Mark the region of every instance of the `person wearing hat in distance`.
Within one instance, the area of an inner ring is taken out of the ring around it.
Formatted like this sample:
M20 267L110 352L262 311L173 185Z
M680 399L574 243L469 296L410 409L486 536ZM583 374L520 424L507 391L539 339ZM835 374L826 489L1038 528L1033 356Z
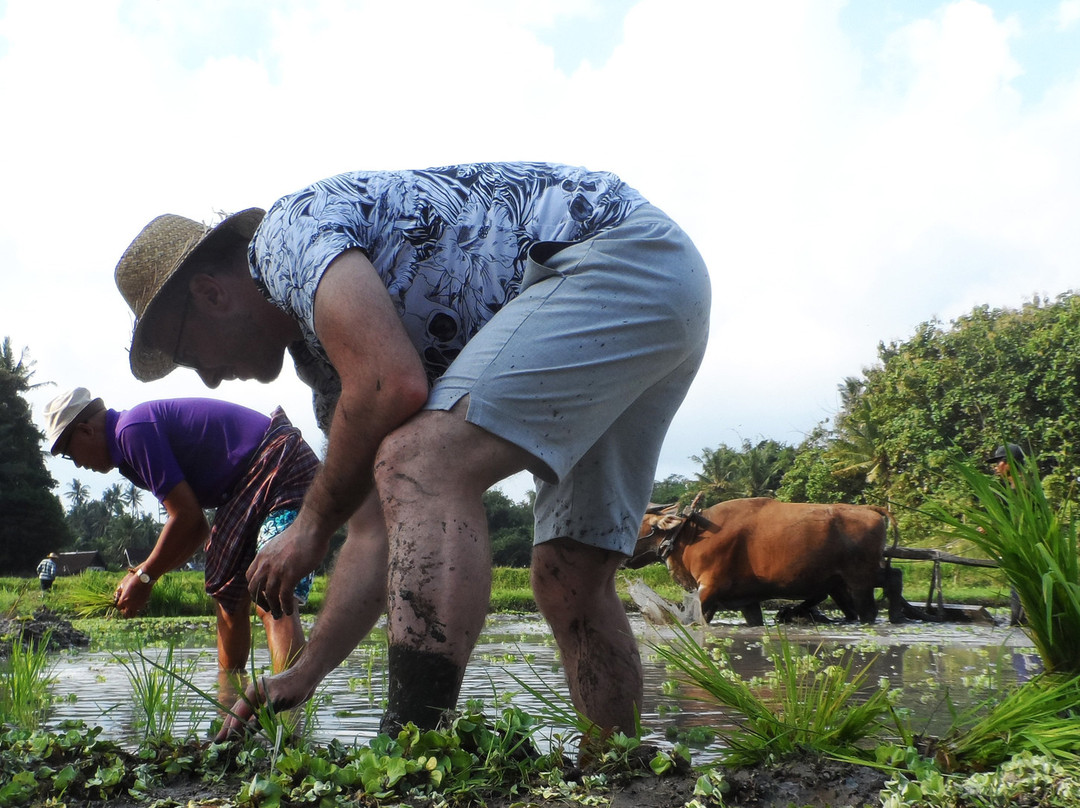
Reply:
M268 698L279 710L301 703L372 627L386 605L388 617L388 699L381 729L392 733L408 722L432 728L456 703L469 657L487 615L492 560L482 496L489 487L523 469L533 473L537 486L531 583L537 603L557 639L574 706L602 732L634 730L643 688L639 651L615 588L615 574L634 547L664 435L700 364L706 346L711 295L706 267L691 241L675 223L614 174L546 163L484 163L414 171L354 172L333 177L278 200L265 216L259 208L242 211L209 228L174 214L157 217L136 237L118 263L114 279L136 317L129 362L136 378L152 380L180 365L192 367L210 388L227 379L273 380L290 352L300 378L313 388L317 419L329 437L326 458L293 525L250 567L249 586L286 613L294 610L291 588L300 573L324 557L332 531L347 520L349 533L335 565L326 601L299 661L286 672L252 684L220 736L238 729L256 702Z
M57 575L57 563L58 558L57 554L53 552L48 554L45 558L40 561L37 567L37 572L42 593L50 589Z
M202 546L206 551L206 592L215 602L219 669L223 695L233 698L232 681L246 669L251 642L250 608L246 571L259 548L269 543L292 521L319 465L316 455L279 407L270 417L225 401L198 398L149 401L120 412L109 408L85 388L77 387L56 397L45 406L49 452L71 459L78 467L104 473L116 469L135 485L149 491L162 503L168 516L152 551L140 568L129 571L116 590L116 607L126 617L133 617L147 605L154 583L166 573L181 566ZM255 608L263 623L274 671L282 671L296 658L305 643L299 614L273 616L262 603ZM308 569L297 586L301 597L306 597L311 579ZM212 528L203 509L217 508Z

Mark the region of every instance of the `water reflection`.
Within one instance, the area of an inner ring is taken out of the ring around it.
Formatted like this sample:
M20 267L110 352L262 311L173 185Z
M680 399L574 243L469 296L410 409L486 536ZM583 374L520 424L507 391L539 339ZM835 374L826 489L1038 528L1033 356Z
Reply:
M826 629L786 628L787 639L817 654L828 654L845 647L856 654L856 669L870 664L869 687L883 677L903 692L901 704L911 712L914 731L940 735L951 721L949 702L958 710L978 703L998 688L1026 679L1038 670L1038 660L1023 632L1005 627L915 624L896 626L880 623L873 626L831 626ZM491 616L467 673L461 699L481 699L487 706L513 704L531 713L544 713L545 703L568 699L560 662L546 623L536 617ZM366 742L376 734L386 690L384 637L377 630L327 677L317 696L319 703L313 737L316 742ZM134 737L132 689L127 673L112 653L81 653L59 656L54 672L57 703L47 725L55 729L64 719L78 719L102 727L104 736L126 742ZM725 732L734 727L734 717L688 684L679 683L650 650L650 646L667 641L674 632L651 628L635 617L632 625L642 645L646 689L641 720L654 739L682 737L694 727L709 727L718 735L711 746L693 750L696 762L714 757ZM733 669L745 678L765 675L773 667L763 642L778 629L746 628L733 620L693 631L698 642L720 640L727 648ZM209 692L216 692L216 651L209 646L174 651L174 666L192 664L192 683ZM190 727L205 736L211 719L204 700L191 693L173 734L183 733ZM256 664L269 665L267 653L256 652ZM151 649L144 652L152 659L166 651Z

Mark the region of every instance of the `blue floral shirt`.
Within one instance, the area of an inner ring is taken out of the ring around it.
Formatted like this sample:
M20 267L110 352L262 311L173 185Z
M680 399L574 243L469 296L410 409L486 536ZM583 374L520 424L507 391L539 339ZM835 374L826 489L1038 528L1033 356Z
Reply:
M350 172L326 179L280 199L271 208L248 248L251 273L268 298L298 321L305 341L290 348L299 376L313 389L317 421L325 431L340 391L340 381L318 339L314 326L314 299L321 277L334 258L352 247L363 250L384 281L431 381L440 376L464 345L501 307L518 294L529 248L539 241L578 242L619 224L646 200L614 174L549 163L485 163L406 171Z

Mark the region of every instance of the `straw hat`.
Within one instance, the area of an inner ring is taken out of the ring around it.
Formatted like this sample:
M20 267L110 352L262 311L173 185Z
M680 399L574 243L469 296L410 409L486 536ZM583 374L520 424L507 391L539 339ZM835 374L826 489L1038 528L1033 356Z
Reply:
M183 271L194 265L193 259L223 233L236 233L249 242L266 212L258 208L251 208L229 216L216 225L209 226L178 215L166 214L153 219L139 234L125 252L115 270L116 285L136 317L129 357L132 374L142 381L152 381L163 377L176 368L172 357L145 345L145 322L154 315L154 305L167 285L183 275Z
M52 455L58 454L60 447L77 424L106 408L101 398L93 398L87 388L77 387L54 398L45 406L46 432L46 439Z

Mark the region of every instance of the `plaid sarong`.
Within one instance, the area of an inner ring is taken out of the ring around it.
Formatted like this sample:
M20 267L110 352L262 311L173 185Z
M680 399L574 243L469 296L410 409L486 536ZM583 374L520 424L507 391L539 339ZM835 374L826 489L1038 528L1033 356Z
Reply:
M271 415L271 423L253 458L250 467L237 483L227 502L217 509L206 549L205 591L231 613L248 599L246 572L256 554L256 539L263 523L273 512L284 509L299 509L318 468L320 462L297 428L291 424L282 409L278 406Z

